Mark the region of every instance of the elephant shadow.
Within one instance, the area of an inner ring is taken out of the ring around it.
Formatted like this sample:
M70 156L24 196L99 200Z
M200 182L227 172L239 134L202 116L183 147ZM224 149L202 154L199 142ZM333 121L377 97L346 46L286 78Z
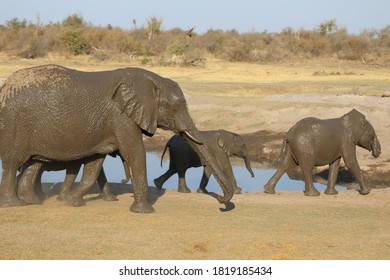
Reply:
M352 173L346 168L344 167L340 167L339 171L338 171L336 183L337 185L348 186L348 185L356 182L356 180ZM320 183L326 185L327 183L328 178L329 174L329 168L325 168L327 169L318 169L320 170L314 172L313 177L314 182ZM302 172L299 168L295 168L288 171L287 174L289 178L289 179L296 180L304 181L304 177Z
M109 183L112 194L116 196L124 194L132 194L134 193L132 184L116 183ZM60 194L62 183L43 183L42 188L46 199L54 196L58 196ZM157 190L156 187L148 186L149 194L149 201L153 206L157 202L159 198L165 194L165 190ZM89 196L85 198L85 202L103 199L103 195L98 185L96 183L89 193L89 194L95 196ZM78 183L74 183L73 188L75 188Z
M228 212L234 209L235 208L235 204L233 202L229 201L230 202L225 203L225 208L220 208L220 211L223 212ZM219 194L212 192L208 192L207 195L209 195L214 198L217 199L218 199Z

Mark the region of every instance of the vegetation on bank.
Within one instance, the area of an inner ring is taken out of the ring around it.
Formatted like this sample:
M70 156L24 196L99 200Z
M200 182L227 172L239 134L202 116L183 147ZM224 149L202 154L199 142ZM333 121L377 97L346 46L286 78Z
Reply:
M143 64L156 63L163 65L203 66L208 55L234 62L263 63L273 63L281 61L293 61L314 58L332 58L356 61L366 64L390 65L390 24L379 30L365 30L357 34L351 34L344 28L338 26L336 20L329 20L325 21L312 30L286 28L279 33L255 32L240 33L233 29L227 31L211 29L202 34L196 34L196 27L184 30L177 28L165 31L162 27L163 20L156 17L151 17L147 20L146 25L138 26L134 19L131 28L127 30L109 25L104 27L87 23L81 15L73 14L64 19L61 23L42 24L38 18L35 23L13 18L0 25L0 51L8 54L31 59L45 56L49 53L57 53L67 55L77 55L84 54L89 55L100 61L128 58L137 59Z

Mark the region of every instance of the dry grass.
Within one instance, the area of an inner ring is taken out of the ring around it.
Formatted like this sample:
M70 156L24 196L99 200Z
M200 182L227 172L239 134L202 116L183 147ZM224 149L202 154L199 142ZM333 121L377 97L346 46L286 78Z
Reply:
M134 198L128 193L118 195L119 201L111 203L93 199L89 200L86 207L72 208L56 201L55 196L50 198L42 205L0 209L0 259L390 259L389 235L390 189L377 189L367 196L361 196L355 191L344 191L336 196L304 197L301 192L284 192L274 195L251 193L233 196L235 208L228 212L220 212L218 202L211 196L196 194L180 194L174 191L156 192L155 188L150 188L156 214L141 215L128 212ZM192 93L187 98L190 112L200 129L210 129L223 128L241 133L269 130L281 136L296 120L306 116L330 117L339 116L348 111L352 105L369 115L369 119L377 130L383 153L379 159L373 159L364 153L357 155L363 168L379 165L382 170L389 170L390 141L388 134L390 116L387 108L388 98L380 98L384 94L389 94L390 72L385 68L343 62L313 61L288 65L260 65L228 62L209 58L205 68L164 67L147 65L143 67L178 81L186 93ZM85 56L63 58L51 55L45 58L33 60L13 59L0 54L0 76L5 78L18 69L41 64L53 63L88 71L140 65L137 61L126 59L122 61L99 62ZM346 95L340 96L335 94L349 92L357 87L365 96ZM313 75L317 70L329 73L356 73L353 75ZM307 95L303 98L294 92L305 93L316 92L320 95ZM155 139L169 134L160 132ZM252 142L253 150L257 152L256 142Z
M179 82L185 92L197 95L204 95L242 97L258 97L283 93L343 93L348 92L357 87L366 94L379 94L389 90L390 73L386 67L364 65L354 62L319 60L313 60L297 64L278 64L266 65L242 63L231 63L223 60L212 58L207 59L206 67L199 68L187 67L167 67L148 65L140 65L138 60L126 58L121 61L97 61L89 56L76 56L63 57L51 54L46 57L33 60L14 58L2 54L0 58L0 77L6 78L13 72L21 68L44 64L54 63L85 71L94 71L112 69L123 67L143 67ZM341 73L333 75L315 75L319 70L328 73Z
M45 205L0 209L0 249L0 259L387 259L390 255L390 244L388 238L390 230L385 220L390 214L388 203L390 196L389 190L375 190L368 196L364 197L353 191L345 191L336 197L322 196L315 198L307 198L300 192L283 192L276 195L257 193L238 195L233 199L236 208L229 212L220 212L218 203L213 197L199 194L181 194L169 189L163 195L151 190L157 214L141 215L129 212L129 206L133 199L129 193L119 195L119 202L104 202L100 200L91 200L86 207L72 208L56 201L54 196L46 201Z

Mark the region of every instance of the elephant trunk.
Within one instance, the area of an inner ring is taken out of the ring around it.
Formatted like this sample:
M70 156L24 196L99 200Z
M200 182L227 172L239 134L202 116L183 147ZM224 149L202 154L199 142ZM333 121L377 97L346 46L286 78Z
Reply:
M251 167L251 163L250 162L249 157L247 154L244 158L245 164L248 171L251 175L251 177L255 177L254 173Z
M372 150L372 154L375 158L379 157L379 156L381 153L381 147L379 142L376 136L375 135L374 140L371 148Z
M211 154L208 148L205 144L197 144L203 142L201 136L199 132L193 124L192 128L181 132L182 136L185 140L198 155L202 161L206 163L211 169L215 178L219 184L223 191L224 196L218 196L217 198L219 202L225 204L230 201L233 196L234 192L232 184L228 181L222 171L214 157ZM196 139L198 141L193 141L192 139Z

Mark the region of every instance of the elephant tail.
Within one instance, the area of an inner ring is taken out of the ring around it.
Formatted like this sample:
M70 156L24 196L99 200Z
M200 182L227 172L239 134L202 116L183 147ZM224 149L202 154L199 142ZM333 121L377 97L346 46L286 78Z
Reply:
M163 159L167 149L169 147L171 140L171 138L166 144L163 152L161 158L160 166L162 167L163 163Z

